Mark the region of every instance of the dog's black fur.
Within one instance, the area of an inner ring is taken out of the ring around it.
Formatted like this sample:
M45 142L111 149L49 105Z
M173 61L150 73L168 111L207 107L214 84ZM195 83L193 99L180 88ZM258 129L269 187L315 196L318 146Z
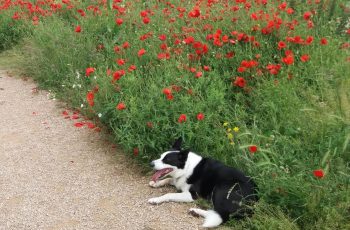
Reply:
M187 183L191 185L190 190L189 190L194 200L200 197L212 202L215 211L220 215L224 223L228 220L230 216L234 218L239 219L249 216L253 213L251 206L258 200L257 187L253 180L242 172L236 169L227 166L220 162L210 158L203 158L195 167L191 176L187 179ZM163 160L164 163L177 166L179 168L183 168L188 158L189 150L181 150L181 139L178 139L173 146L172 149L181 151L168 154Z
M191 185L190 192L194 200L201 197L213 203L214 209L222 218L224 223L228 220L230 215L234 218L240 219L248 215L252 214L251 205L258 200L256 183L254 183L252 179L246 176L241 172L233 168L226 166L220 162L209 158L203 158L195 168L193 174L188 178L187 183Z

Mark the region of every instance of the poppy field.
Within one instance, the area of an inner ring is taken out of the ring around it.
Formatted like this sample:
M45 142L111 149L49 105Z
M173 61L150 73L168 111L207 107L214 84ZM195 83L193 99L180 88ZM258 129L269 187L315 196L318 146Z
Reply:
M21 64L26 74L34 78L42 88L49 89L55 97L68 102L74 109L74 115L81 114L94 121L81 121L74 124L77 128L89 128L98 132L102 126L107 128L120 146L134 159L146 166L150 160L154 159L178 137L182 136L187 147L238 168L255 178L259 188L260 200L254 216L243 221L232 221L225 225L238 229L350 229L350 93L350 2L345 0L169 0L148 1L140 0L63 1L43 0L36 1L0 0L0 52L12 48L23 57ZM67 111L63 111L64 117L71 118Z

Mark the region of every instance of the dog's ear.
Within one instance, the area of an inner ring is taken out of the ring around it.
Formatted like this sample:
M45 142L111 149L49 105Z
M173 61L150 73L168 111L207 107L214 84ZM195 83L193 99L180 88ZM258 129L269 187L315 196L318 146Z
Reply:
M181 150L179 153L180 158L181 158L186 160L189 152L190 152L190 149L184 149L185 150Z
M178 167L183 169L185 166L188 156L190 150L188 149L184 150L181 150L178 154L178 159L181 164Z
M172 146L172 149L177 150L181 150L182 141L182 137L179 137L174 143Z

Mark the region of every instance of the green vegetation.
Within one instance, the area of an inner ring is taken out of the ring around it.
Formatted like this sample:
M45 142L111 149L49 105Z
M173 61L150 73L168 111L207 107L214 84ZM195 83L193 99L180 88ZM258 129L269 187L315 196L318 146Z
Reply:
M145 1L108 1L104 4L91 1L80 3L66 3L56 8L44 4L39 6L53 14L28 13L22 6L12 5L0 11L0 51L21 42L19 50L24 56L22 65L28 75L32 76L42 88L53 90L58 98L65 100L85 114L108 127L119 144L138 161L146 163L155 158L178 136L183 136L186 145L194 150L238 168L253 176L259 186L261 199L252 218L237 223L233 221L226 225L239 229L350 229L350 123L349 90L350 86L349 43L349 7L346 1L290 1L285 4L279 1L252 1L238 0L225 3L210 1L173 1L152 3ZM20 19L13 19L14 12L20 12ZM33 21L33 15L40 19Z

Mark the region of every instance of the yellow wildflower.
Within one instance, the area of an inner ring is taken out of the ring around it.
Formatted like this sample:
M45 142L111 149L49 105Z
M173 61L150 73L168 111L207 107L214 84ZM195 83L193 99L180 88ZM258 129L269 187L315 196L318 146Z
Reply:
M239 132L239 127L234 127L233 130L235 132Z
M233 139L233 134L232 133L228 133L227 136L229 139Z
M224 122L223 125L224 127L228 126L228 122Z

